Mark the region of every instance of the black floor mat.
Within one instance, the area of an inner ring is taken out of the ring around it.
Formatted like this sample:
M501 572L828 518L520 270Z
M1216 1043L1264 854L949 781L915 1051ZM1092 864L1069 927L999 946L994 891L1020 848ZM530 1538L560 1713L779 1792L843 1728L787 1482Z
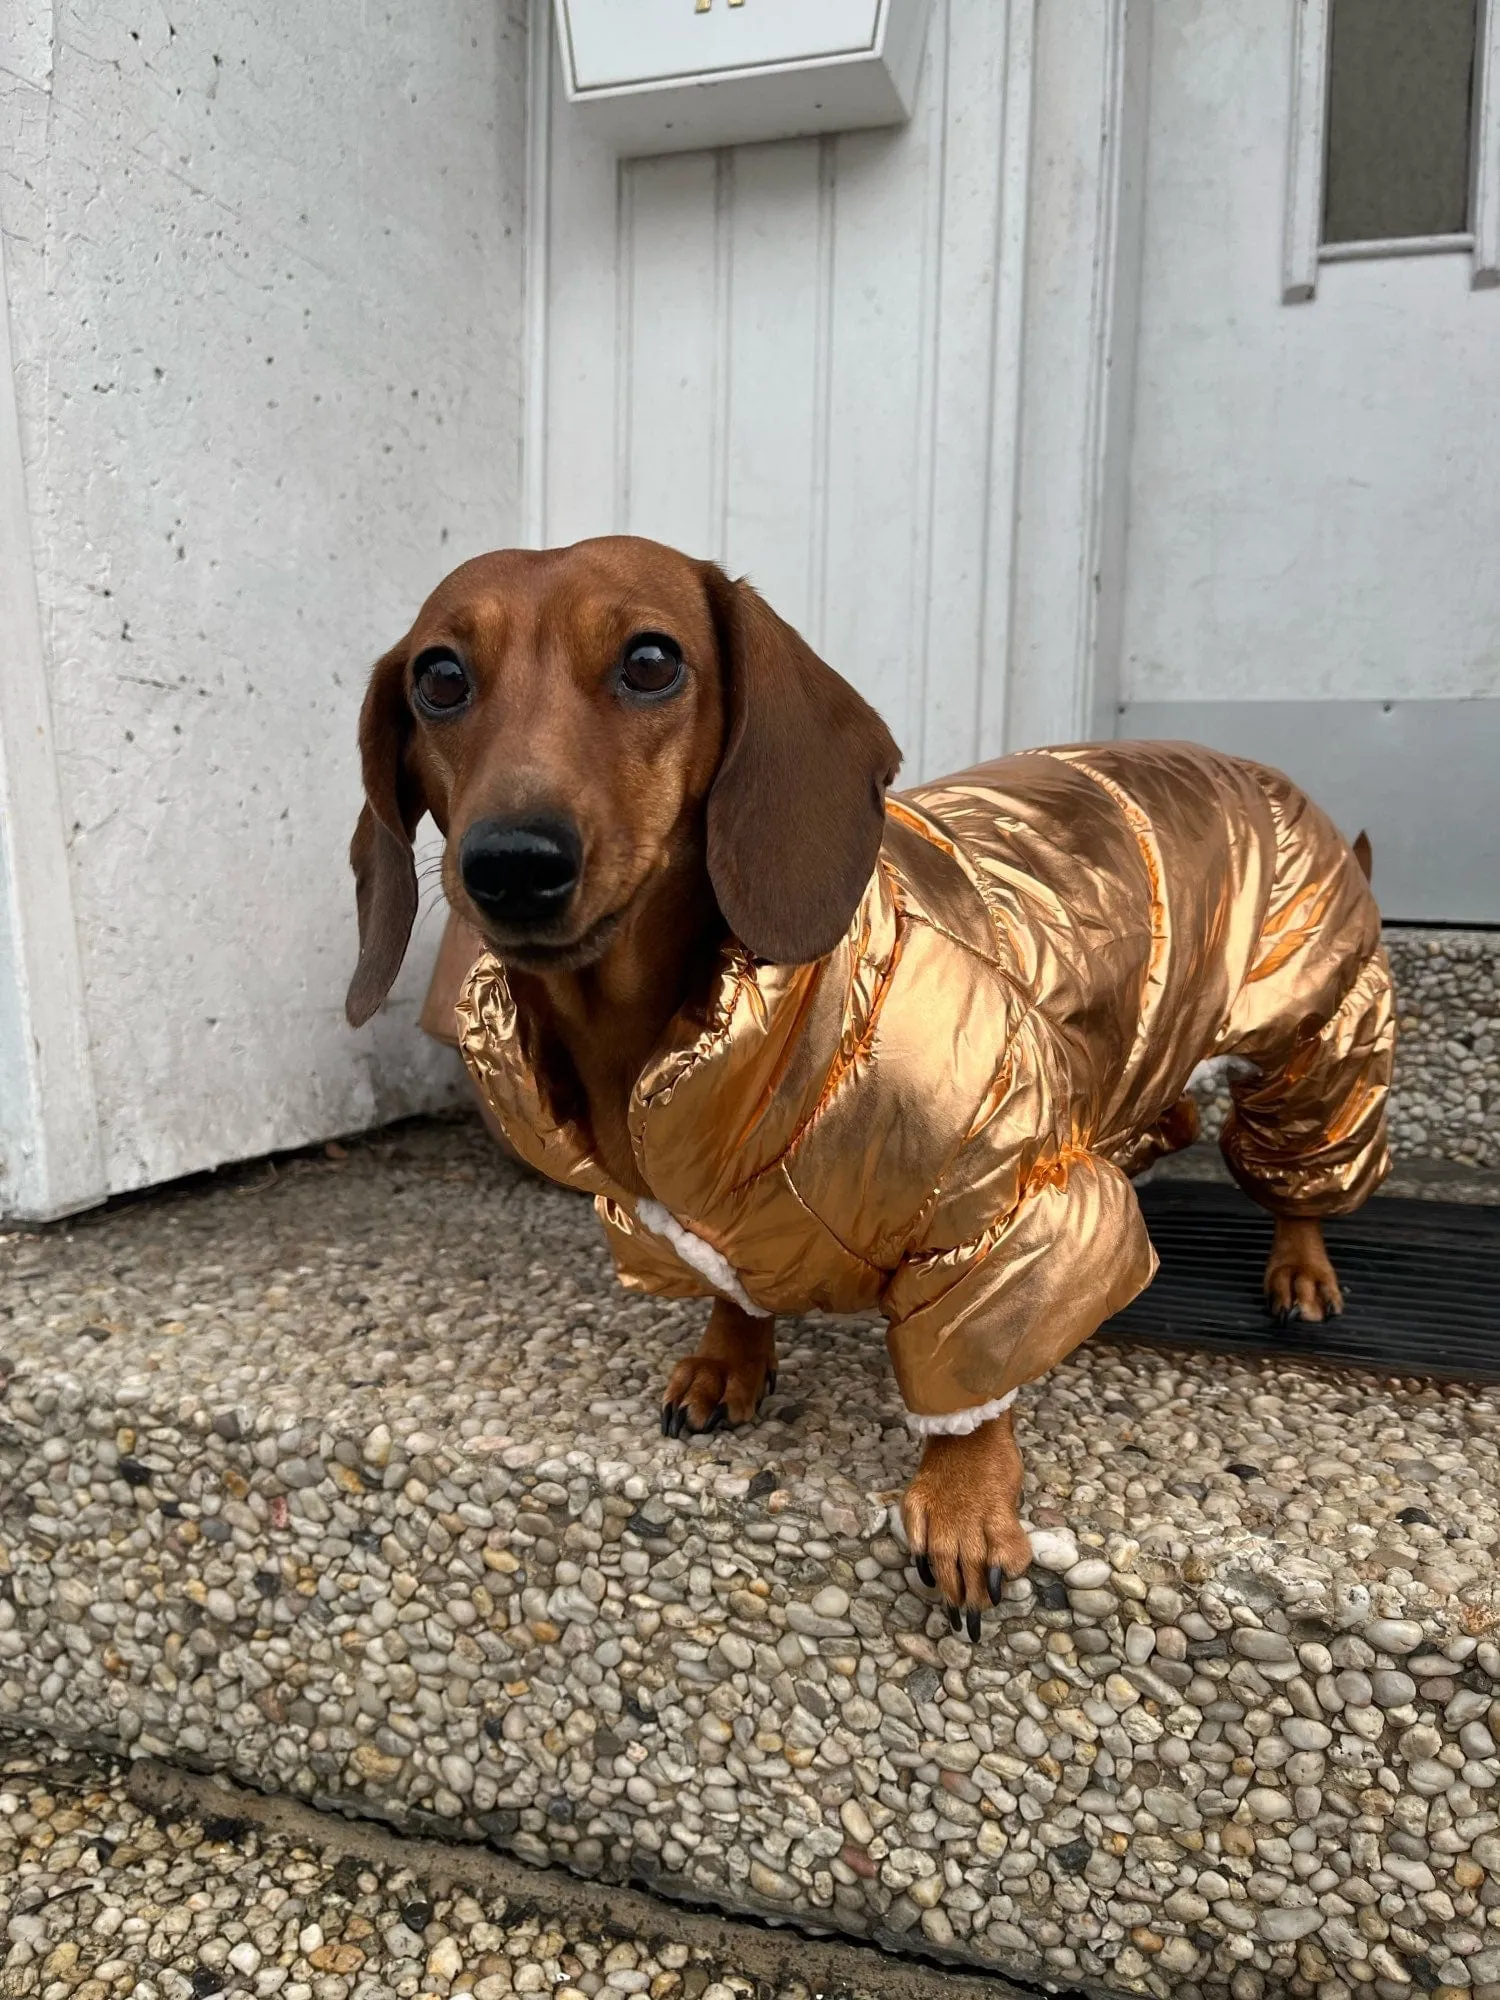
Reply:
M1328 1245L1345 1295L1346 1311L1338 1320L1275 1327L1262 1305L1262 1274L1271 1239L1271 1220L1233 1186L1165 1180L1141 1188L1140 1199L1162 1267L1152 1285L1104 1330L1114 1338L1244 1353L1265 1353L1421 1376L1500 1382L1500 1208L1380 1197L1355 1216L1325 1224Z

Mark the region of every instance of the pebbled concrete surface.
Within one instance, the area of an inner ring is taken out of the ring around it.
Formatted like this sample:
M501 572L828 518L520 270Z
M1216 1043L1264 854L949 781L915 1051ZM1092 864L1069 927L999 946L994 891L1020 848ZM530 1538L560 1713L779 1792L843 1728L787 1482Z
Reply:
M981 1983L853 1946L666 1906L631 1890L603 1889L557 1871L538 1871L480 1850L417 1841L158 1764L101 1759L37 1739L0 1739L0 1995L94 2000L202 2000L215 1993L295 2000L497 2000L546 1993L559 2000L646 1995L649 2000L807 2000L831 1992L856 2000L1000 2000L1019 1991L991 1978Z
M629 1299L613 1285L588 1203L520 1177L471 1126L434 1124L140 1199L70 1224L0 1239L6 1392L0 1430L0 1712L12 1725L231 1777L445 1840L481 1842L597 1879L822 1926L1025 1980L1261 2000L1265 1994L1442 1987L1500 2000L1500 1584L1500 1427L1492 1394L1269 1363L1196 1363L1094 1342L1021 1399L1038 1568L1010 1586L976 1648L955 1637L908 1567L892 1508L913 1460L876 1326L811 1320L784 1327L781 1389L756 1428L689 1444L661 1439L654 1414L672 1358L694 1341L703 1309Z

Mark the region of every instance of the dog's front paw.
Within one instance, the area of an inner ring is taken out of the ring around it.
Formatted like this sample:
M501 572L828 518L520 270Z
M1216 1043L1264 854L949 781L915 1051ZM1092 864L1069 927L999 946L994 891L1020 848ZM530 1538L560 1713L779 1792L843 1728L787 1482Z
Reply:
M966 1627L971 1641L979 1638L982 1606L998 1603L1005 1578L1023 1575L1032 1563L1032 1550L1018 1513L1023 1474L1009 1413L962 1437L929 1438L918 1471L903 1497L902 1510L907 1537L921 1582L942 1592L954 1631Z
M661 1421L662 1434L672 1436L730 1428L754 1419L763 1398L776 1388L775 1368L740 1366L708 1355L694 1354L676 1365L664 1398Z
M661 1413L661 1434L674 1437L732 1427L753 1420L763 1399L776 1388L776 1350L772 1320L748 1314L727 1300L715 1303L699 1350L676 1365L666 1390Z

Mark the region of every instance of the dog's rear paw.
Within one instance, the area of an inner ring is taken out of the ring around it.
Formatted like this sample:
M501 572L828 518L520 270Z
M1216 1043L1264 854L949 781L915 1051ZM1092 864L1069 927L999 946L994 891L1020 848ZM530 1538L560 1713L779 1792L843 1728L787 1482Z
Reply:
M699 1353L676 1364L662 1404L661 1434L674 1437L735 1427L754 1418L763 1399L776 1388L775 1352L765 1356L736 1356L732 1361Z
M1278 1220L1264 1281L1267 1310L1278 1325L1284 1326L1300 1320L1315 1323L1341 1315L1345 1304L1334 1268L1324 1245L1321 1228L1316 1222Z
M919 1579L945 1597L952 1630L966 1629L972 1642L980 1636L982 1608L999 1602L1004 1580L1024 1574L1032 1562L1031 1544L1017 1514L1023 1476L1009 1414L966 1436L929 1438L920 1467L902 1501L903 1520Z

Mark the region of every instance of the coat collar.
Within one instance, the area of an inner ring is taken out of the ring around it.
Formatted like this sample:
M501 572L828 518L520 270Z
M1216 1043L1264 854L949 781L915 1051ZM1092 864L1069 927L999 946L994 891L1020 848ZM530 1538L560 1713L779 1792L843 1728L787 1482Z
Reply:
M755 959L734 939L723 948L704 1003L677 1016L634 1086L627 1118L640 1174L657 1199L678 1215L694 1214L746 1180L783 1151L805 1113L807 1097L820 1094L841 1048L857 1040L894 955L898 916L894 889L884 864L878 867L846 937L828 957L804 966L775 965ZM611 1178L593 1151L587 1130L555 1105L547 1084L535 1021L517 1006L501 960L486 951L469 973L457 1009L462 1054L513 1145L526 1161L552 1180L635 1208L634 1199Z
M722 949L705 1001L677 1016L633 1087L628 1119L637 1165L653 1196L679 1218L706 1215L782 1158L815 1108L856 1064L900 953L903 922L915 913L975 951L993 953L993 932L965 861L946 834L909 801L891 799L882 854L844 939L827 957L808 965L779 965L758 960L733 938ZM518 1153L546 1177L634 1209L634 1199L608 1176L582 1127L555 1107L546 1084L535 1023L516 1005L501 961L487 951L472 968L458 1005L460 1045L471 1071Z
M634 1198L611 1178L593 1151L587 1129L555 1106L541 1059L536 1022L517 1006L502 962L487 950L472 967L458 1004L460 1049L513 1146L531 1166L557 1182L634 1208ZM778 968L755 960L732 939L721 953L704 1006L676 1017L634 1086L627 1120L643 1179L671 1207L670 1195L653 1181L647 1162L660 1150L653 1144L654 1128L665 1117L676 1125L671 1111L689 1077L704 1075L733 1044L745 1063L755 1042L764 1049L793 1035L806 989L816 983L822 965ZM693 1170L718 1182L737 1135L719 1127L701 1135Z

